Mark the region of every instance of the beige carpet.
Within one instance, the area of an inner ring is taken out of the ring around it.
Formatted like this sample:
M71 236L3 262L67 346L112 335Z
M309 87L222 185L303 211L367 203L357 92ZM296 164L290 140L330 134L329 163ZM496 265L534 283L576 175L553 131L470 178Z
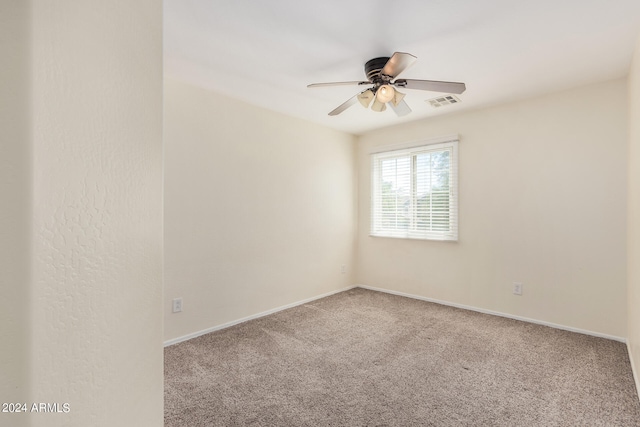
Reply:
M640 406L625 345L618 342L357 288L165 348L165 427L222 426L640 426Z

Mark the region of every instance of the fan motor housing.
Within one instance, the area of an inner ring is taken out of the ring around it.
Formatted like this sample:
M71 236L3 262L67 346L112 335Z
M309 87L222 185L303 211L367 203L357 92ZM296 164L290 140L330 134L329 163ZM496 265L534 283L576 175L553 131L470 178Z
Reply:
M376 82L382 80L380 74L381 71L390 58L388 57L379 57L370 60L366 62L364 67L366 76L368 80L375 83Z

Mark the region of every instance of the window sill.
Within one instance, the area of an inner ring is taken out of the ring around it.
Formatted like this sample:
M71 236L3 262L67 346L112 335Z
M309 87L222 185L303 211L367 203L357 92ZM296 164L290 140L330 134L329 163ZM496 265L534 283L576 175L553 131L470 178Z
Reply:
M417 236L403 235L381 234L371 234L370 232L369 237L378 238L387 238L398 239L417 240L432 241L441 242L450 242L457 243L459 238L455 237L447 237L433 236L427 237Z

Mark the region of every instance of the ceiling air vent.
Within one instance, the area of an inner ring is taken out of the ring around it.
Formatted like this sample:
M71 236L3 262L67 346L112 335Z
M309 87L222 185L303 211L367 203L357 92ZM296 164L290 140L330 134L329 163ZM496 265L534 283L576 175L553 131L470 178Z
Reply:
M432 107L437 108L448 105L453 104L459 103L461 102L459 98L453 95L444 95L446 96L442 96L432 99L426 100Z

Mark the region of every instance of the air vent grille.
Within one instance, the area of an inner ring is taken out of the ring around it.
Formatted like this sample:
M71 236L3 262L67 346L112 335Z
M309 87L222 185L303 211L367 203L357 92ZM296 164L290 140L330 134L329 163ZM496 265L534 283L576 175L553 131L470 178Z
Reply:
M426 100L432 107L436 108L440 108L440 107L452 104L460 103L461 102L459 98L454 95L444 95L446 96L442 96L432 99Z

